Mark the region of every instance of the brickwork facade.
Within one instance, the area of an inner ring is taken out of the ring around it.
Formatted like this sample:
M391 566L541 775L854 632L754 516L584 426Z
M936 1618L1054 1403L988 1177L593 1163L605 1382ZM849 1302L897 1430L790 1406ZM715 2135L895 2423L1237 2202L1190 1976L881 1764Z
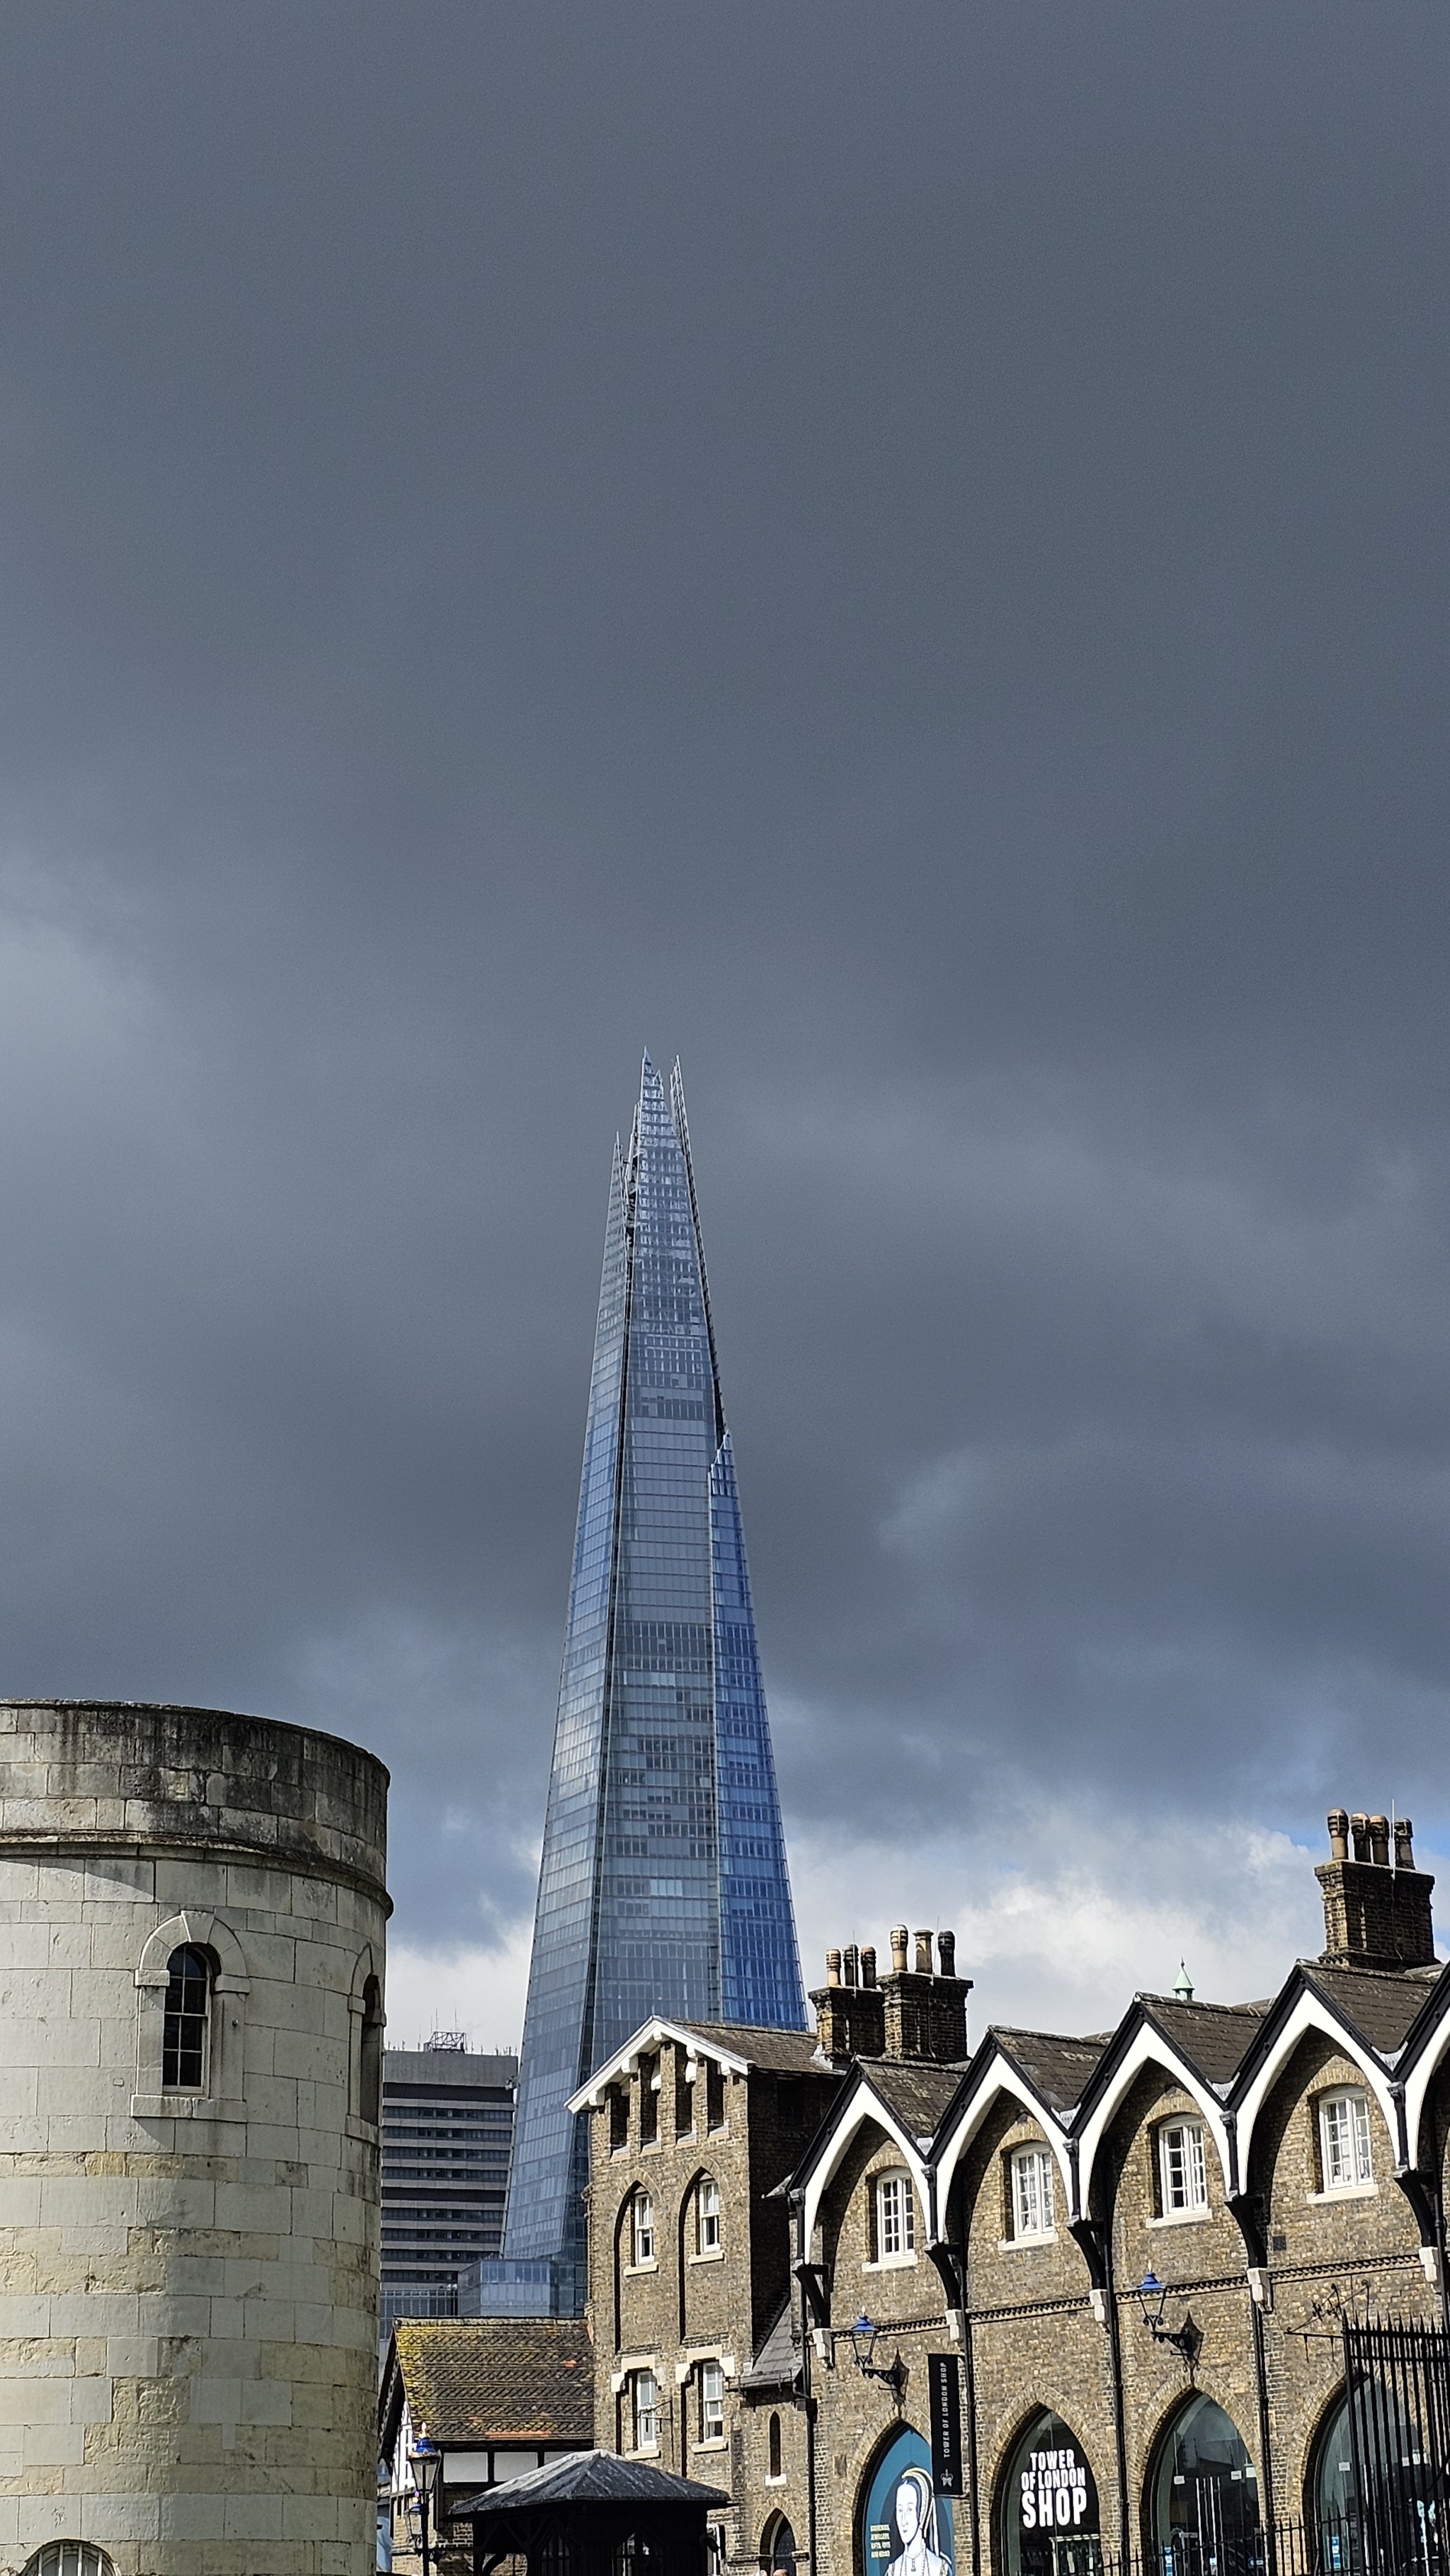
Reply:
M682 2059L646 2035L594 2084L591 2232L601 2445L628 2451L638 2434L637 2374L655 2380L659 2457L730 2487L722 2554L732 2571L807 2564L823 2576L880 2576L934 2511L938 2552L963 2576L1034 2576L1095 2561L1042 2555L1038 2515L1071 2512L1074 2539L1159 2566L1195 2495L1252 2528L1315 2524L1337 2498L1344 2399L1342 2313L1447 2326L1443 2250L1450 2150L1450 1980L1430 1948L1428 1896L1405 1828L1373 1858L1367 1829L1363 1855L1327 1865L1325 1957L1297 1965L1272 2003L1230 2007L1141 1995L1107 2039L995 2030L966 2058L963 1981L938 1973L938 2010L895 1944L892 1969L917 1991L877 1989L872 1954L833 1956L814 2052L820 2126L793 2160L776 2074L747 2061L724 2078L725 2125L710 2137L678 2132ZM930 2504L928 2360L949 2355L964 2415L961 2493ZM706 2168L721 2186L723 2239L711 2265L700 2263L689 2191ZM702 2454L698 2366L716 2354L729 2360L725 2419ZM634 2200L649 2192L660 2235L652 2263L632 2263ZM1407 1880L1344 1903L1343 1866L1397 1874ZM734 2033L735 2057L751 2060L751 2034ZM865 2036L880 2053L843 2055Z

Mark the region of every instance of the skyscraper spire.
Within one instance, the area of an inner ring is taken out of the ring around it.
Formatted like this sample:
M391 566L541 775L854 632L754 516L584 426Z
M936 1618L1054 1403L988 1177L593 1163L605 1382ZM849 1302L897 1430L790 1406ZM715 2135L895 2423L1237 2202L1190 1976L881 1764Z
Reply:
M583 2135L565 2106L595 2065L653 2013L799 2029L806 2017L729 1432L721 1399L681 1076L675 1065L669 1096L646 1055L628 1152L615 1147L570 1599L536 1914L504 2257L582 2263Z

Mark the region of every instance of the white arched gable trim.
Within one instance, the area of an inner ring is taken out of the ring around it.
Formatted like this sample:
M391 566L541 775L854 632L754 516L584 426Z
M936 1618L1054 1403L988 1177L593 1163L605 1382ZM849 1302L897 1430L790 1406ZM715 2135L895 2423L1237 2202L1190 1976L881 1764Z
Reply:
M167 1985L169 1956L179 1947L193 1945L211 1950L218 1962L217 1991L249 1992L246 1960L237 1936L224 1919L206 1911L187 1910L159 1925L146 1940L135 1974L137 1988Z
M1436 2074L1450 2052L1450 2011L1446 2011L1405 2081L1405 2111L1409 2161L1419 2163L1420 2134L1428 2094Z
M945 2142L936 2169L938 2204L945 2221L951 2187L958 2164L993 2108L1006 2096L1012 2099L1039 2123L1055 2157L1061 2175L1066 2201L1072 2216L1073 2170L1066 2136L1057 2121L1009 2062L998 2060L978 2088Z
M1148 2066L1157 2066L1183 2087L1197 2105L1215 2145L1226 2191L1234 2187L1234 2173L1223 2106L1196 2072L1158 2031L1145 2022L1135 2033L1102 2099L1095 2105L1080 2131L1078 2170L1079 2205L1072 2214L1077 2217L1090 2208L1096 2158L1107 2131L1133 2084Z
M897 2146L917 2192L927 2243L934 2233L930 2174L920 2149L880 2099L863 2083L844 2113L823 2160L806 2185L802 2215L802 2241L806 2259L810 2259L821 2201L857 2132L868 2122L878 2127Z
M1269 2053L1237 2107L1241 2180L1249 2174L1255 2126L1266 2102L1298 2045L1309 2032L1319 2034L1358 2067L1382 2113L1397 2161L1400 2153L1395 2105L1388 2078L1370 2050L1334 2016L1308 1988L1299 1997Z

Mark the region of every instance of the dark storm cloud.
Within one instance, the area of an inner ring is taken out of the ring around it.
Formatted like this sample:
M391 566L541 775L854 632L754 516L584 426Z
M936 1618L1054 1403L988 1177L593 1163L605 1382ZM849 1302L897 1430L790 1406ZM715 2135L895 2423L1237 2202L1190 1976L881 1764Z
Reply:
M1150 1819L1201 1807L1301 1827L1328 1794L1418 1802L1446 1821L1445 818L1446 21L1438 8L693 6L15 9L0 32L0 670L0 1193L7 1687L208 1698L357 1730L394 1762L401 1918L416 1936L492 1937L528 1907L567 1569L610 1137L628 1114L640 1045L684 1054L729 1392L791 1820L800 1834L869 1822L889 1740L902 1801L950 1798L968 1831L1037 1778Z

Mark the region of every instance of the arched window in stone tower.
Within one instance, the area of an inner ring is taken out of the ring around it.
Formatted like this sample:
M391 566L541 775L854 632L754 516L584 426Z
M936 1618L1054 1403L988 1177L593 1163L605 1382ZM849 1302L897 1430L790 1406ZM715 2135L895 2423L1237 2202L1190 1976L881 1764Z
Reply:
M383 2022L380 1981L374 1973L366 1979L363 1991L364 2007L361 2032L360 2098L362 2118L376 2126L380 2119Z
M102 2551L91 2544L68 2539L48 2544L27 2561L23 2576L114 2576L112 2562Z
M176 1947L167 1959L168 1977L164 2014L162 2057L162 2087L165 2092L203 2094L208 2091L211 2009L214 1964L208 1952L194 1943Z

